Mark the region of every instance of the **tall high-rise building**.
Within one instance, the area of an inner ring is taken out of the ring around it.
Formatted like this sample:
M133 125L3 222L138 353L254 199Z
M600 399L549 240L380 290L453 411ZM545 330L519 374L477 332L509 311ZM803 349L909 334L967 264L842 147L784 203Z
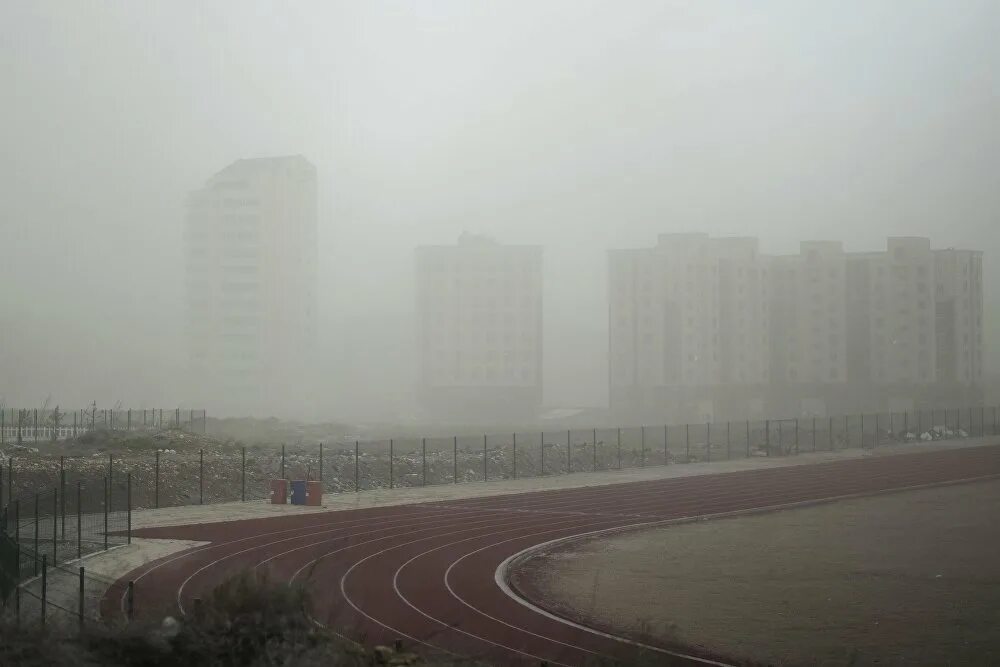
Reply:
M759 255L756 239L713 239L705 234L662 234L653 248L609 251L609 389L611 408L621 419L636 421L688 418L709 419L718 412L756 414L763 408L757 389L768 381L768 314L766 270Z
M237 160L217 173L189 197L185 239L187 304L193 395L216 414L271 416L309 416L314 393L317 293L317 183L315 167L301 156Z
M463 234L456 245L419 247L416 251L416 286L418 343L421 360L419 398L431 417L453 421L532 419L538 414L542 397L542 247L504 245L483 237Z

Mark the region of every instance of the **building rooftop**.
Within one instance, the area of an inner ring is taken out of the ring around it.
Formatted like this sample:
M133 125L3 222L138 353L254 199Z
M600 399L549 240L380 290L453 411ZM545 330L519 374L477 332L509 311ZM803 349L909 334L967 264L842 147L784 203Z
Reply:
M293 166L314 172L316 167L301 155L290 155L286 156L278 156L254 158L243 158L236 160L219 171L210 180L222 177L243 177L254 174L276 170L282 167Z

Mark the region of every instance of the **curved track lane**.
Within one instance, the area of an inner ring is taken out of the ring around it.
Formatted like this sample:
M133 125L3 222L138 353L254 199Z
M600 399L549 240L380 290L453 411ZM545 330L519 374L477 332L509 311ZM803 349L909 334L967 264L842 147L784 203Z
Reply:
M443 502L135 531L138 536L211 541L205 545L150 563L126 575L109 590L101 605L105 616L119 613L126 581L135 579L140 612L144 609L184 614L193 601L230 575L251 567L268 573L273 580L306 583L313 596L312 614L317 621L371 643L387 643L396 638L425 649L480 658L493 663L580 665L606 657L625 658L638 648L635 644L561 618L522 598L506 584L505 571L511 560L537 546L590 534L737 513L1000 475L1000 447L985 447L857 459L817 464ZM643 650L658 651L667 664L725 664L725 660L704 652L692 653L680 647L644 645Z

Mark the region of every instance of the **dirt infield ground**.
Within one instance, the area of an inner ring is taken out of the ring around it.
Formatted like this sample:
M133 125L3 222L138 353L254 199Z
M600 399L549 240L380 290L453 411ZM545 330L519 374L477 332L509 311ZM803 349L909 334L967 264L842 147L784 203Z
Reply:
M633 636L647 635L709 649L738 659L786 665L939 664L1000 665L1000 480L898 493L765 514L687 524L573 544L527 561L515 576L545 594L545 606L590 625Z

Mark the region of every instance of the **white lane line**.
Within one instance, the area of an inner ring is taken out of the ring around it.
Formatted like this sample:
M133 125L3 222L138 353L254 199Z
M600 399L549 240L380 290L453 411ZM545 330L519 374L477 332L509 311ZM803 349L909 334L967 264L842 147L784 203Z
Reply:
M236 556L283 543L323 534L335 534L343 530L341 526L327 530L305 535L299 535L262 544L256 544L243 550L231 553L207 563L191 574L181 583L176 594L176 602L181 615L187 615L182 600L183 591L191 580L202 572ZM320 541L306 546L313 546L337 539L341 539L375 533L394 527L402 522L404 525L412 521L412 517L401 517L400 519L390 522L390 525L380 527L369 531L358 533L352 533ZM443 521L453 519L455 515L453 512L439 514Z
M496 567L493 580L505 595L528 609L545 617L586 632L624 643L717 667L733 667L728 664L661 648L621 636L607 633L555 614L535 604L512 589L509 582L511 572L516 565L540 551L581 539L637 529L729 517L788 509L889 493L917 490L955 484L996 479L1000 474L993 474L893 488L876 491L845 494L795 502L763 506L713 514L703 514L665 520L612 527L558 538L529 547L507 557Z
M212 542L205 546L190 549L165 559L144 571L133 580L137 582L161 567L206 551L244 542L255 539L302 531L309 531L313 529L329 527L334 522L329 521L321 523L294 528L267 532L221 542ZM343 527L349 524L361 523L365 521L370 521L370 518L349 520L338 525ZM127 591L123 591L120 600L120 611L124 614ZM158 538L145 538L149 540ZM168 528L177 528L182 526Z
M536 656L524 653L518 649L494 642L481 635L471 633L428 614L413 604L399 589L398 582L401 571L415 560L428 554L451 546L483 537L484 536L474 536L435 547L414 556L400 566L393 575L393 589L397 596L410 607L427 618L445 627L478 640L518 653L541 659ZM450 565L444 576L444 582L449 591L458 601L489 619L543 640L580 650L591 655L602 655L598 653L574 644L569 644L510 624L484 613L457 597L447 584L447 575L451 569ZM523 534L509 540L492 543L483 548L491 548L497 544L542 535L550 534L560 529L551 529L527 534ZM526 527L523 524L511 529L497 532L492 535L500 535L521 530ZM594 522L585 522L592 526Z
M369 560L391 550L431 539L469 532L468 528L464 529L427 537L396 545L370 554L355 562L344 572L339 582L341 595L348 604L359 614L376 624L388 630L412 641L446 653L450 655L459 655L453 651L424 640L420 639L382 622L368 614L355 604L346 591L346 581L356 568ZM527 657L541 661L541 657L519 651ZM488 640L483 640L497 646L502 646Z

